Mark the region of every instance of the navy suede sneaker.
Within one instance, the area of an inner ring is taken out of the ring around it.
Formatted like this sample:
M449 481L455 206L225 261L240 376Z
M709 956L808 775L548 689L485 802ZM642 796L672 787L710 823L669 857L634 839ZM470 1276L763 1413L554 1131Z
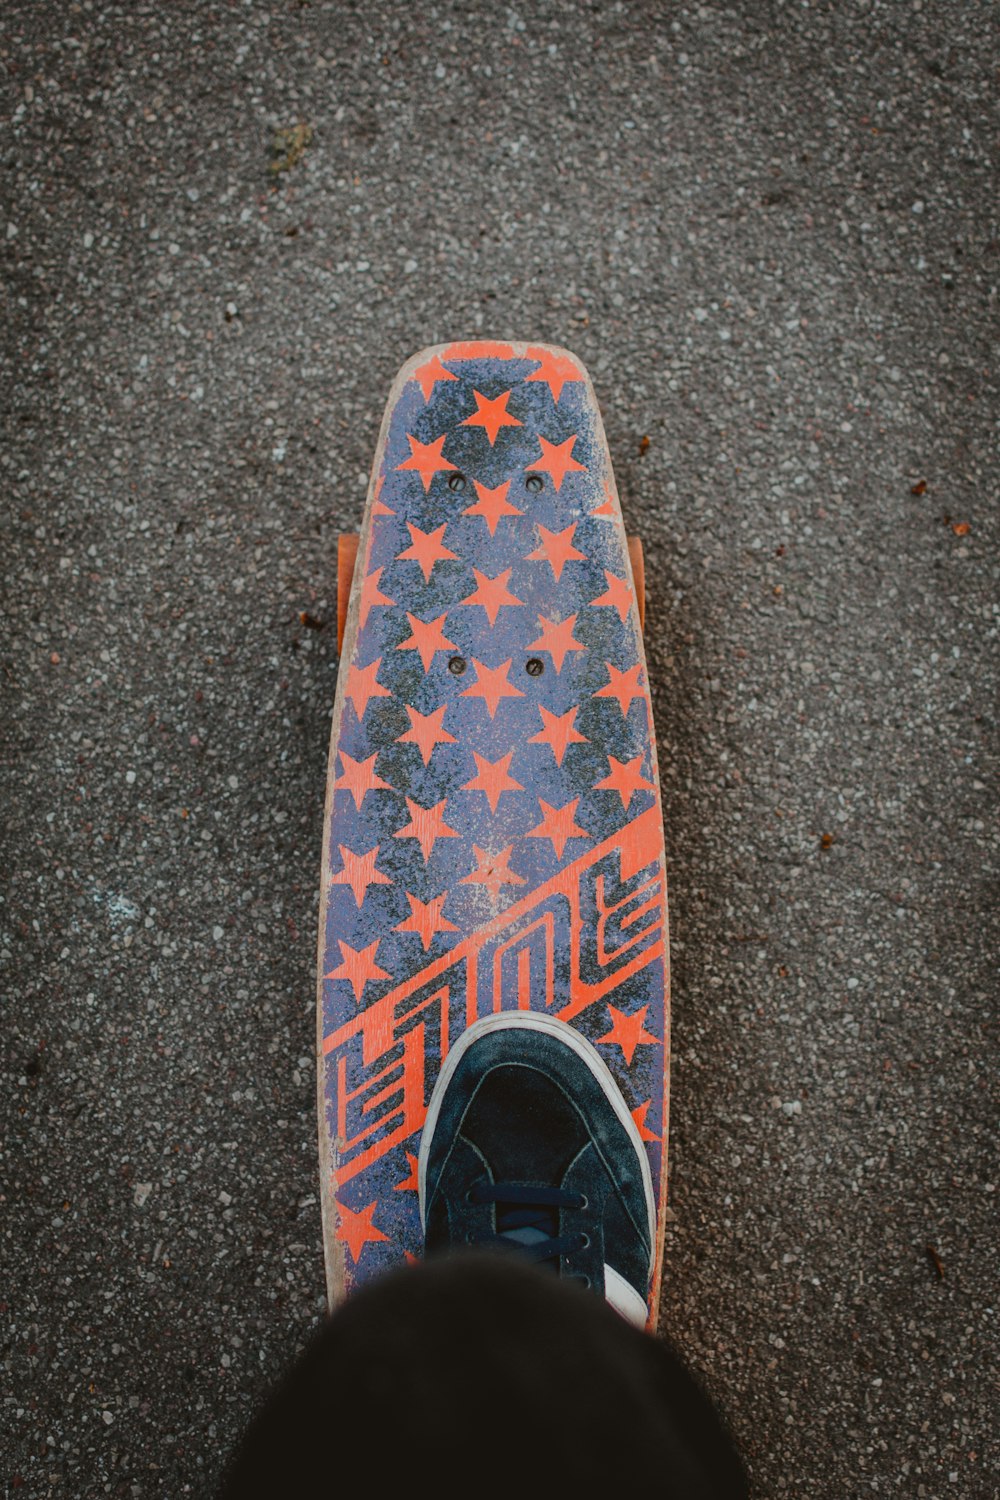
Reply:
M560 1276L579 1279L606 1298L624 1317L641 1326L646 1322L648 1293L655 1255L656 1209L647 1154L623 1096L597 1050L572 1026L543 1014L518 1010L484 1017L465 1031L447 1057L430 1100L417 1163L420 1207L427 1255L469 1244L512 1249L531 1259L551 1264Z

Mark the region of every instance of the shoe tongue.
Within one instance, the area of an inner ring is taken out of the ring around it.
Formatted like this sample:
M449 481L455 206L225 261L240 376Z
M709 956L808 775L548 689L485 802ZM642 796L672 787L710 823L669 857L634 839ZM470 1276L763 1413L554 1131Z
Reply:
M529 1226L525 1226L514 1230L504 1231L498 1231L504 1239L526 1246L531 1246L541 1243L547 1239L554 1236L554 1228L549 1234L537 1228Z
M558 1208L542 1205L506 1204L501 1200L496 1203L496 1230L498 1235L512 1242L527 1246L535 1245L558 1235Z

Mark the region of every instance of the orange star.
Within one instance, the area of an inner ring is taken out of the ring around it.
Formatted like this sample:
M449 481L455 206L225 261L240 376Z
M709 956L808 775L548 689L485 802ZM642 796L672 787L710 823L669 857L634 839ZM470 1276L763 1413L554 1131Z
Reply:
M542 450L541 456L536 460L525 465L525 469L534 472L546 472L551 475L556 491L560 490L565 475L570 472L586 472L586 466L573 459L571 455L573 447L579 438L572 436L561 444L552 444L539 435L538 440Z
M406 522L412 544L398 555L397 560L415 560L419 562L425 581L429 581L432 570L437 561L449 559L457 560L457 555L444 546L442 539L447 523L443 524L432 532L424 532L411 523Z
M444 823L444 811L447 799L443 799L431 808L423 808L407 795L406 800L411 821L393 835L398 838L413 837L419 841L423 857L426 863L432 851L435 840L443 837L459 837L456 831Z
M540 807L543 811L543 821L535 828L529 831L527 836L551 839L557 860L562 860L566 842L572 838L591 838L590 834L575 823L574 816L580 799L576 798L561 808L556 808L539 798Z
M644 697L644 689L638 685L638 676L642 669L639 663L623 672L618 671L609 661L606 665L609 673L609 681L607 685L596 692L593 696L614 698L618 701L623 715L627 715L632 699Z
M399 645L398 650L419 650L425 674L429 669L434 655L437 650L457 649L454 642L447 639L444 635L442 627L447 616L443 614L432 621L424 622L407 611L407 619L411 628L411 635Z
M372 884L391 884L386 875L376 870L375 866L379 850L378 845L361 856L342 845L338 845L342 861L342 870L330 876L330 884L341 883L350 884L358 909L362 906L368 886Z
M410 434L406 434L411 448L411 456L398 466L396 470L411 470L419 473L426 493L429 489L435 473L444 470L455 470L456 466L444 458L442 451L447 434L443 435L430 444L423 444Z
M548 561L552 568L555 580L559 582L564 564L570 560L586 560L585 555L573 546L573 537L577 522L560 532L553 532L539 524L537 529L541 538L540 546L527 556L527 560Z
M613 607L617 609L621 622L625 621L632 603L632 591L627 583L606 569L604 571L608 586L607 591L591 600L591 607L602 606Z
M644 1142L657 1141L662 1139L649 1129L645 1123L651 1100L647 1100L631 1111L632 1117L637 1127L641 1138Z
M372 515L379 515L394 516L396 513L385 504L380 498L381 492L384 484L385 476L383 472L379 476L376 482L372 508Z
M407 891L406 893L410 906L410 914L392 930L400 932L413 932L420 935L424 950L426 953L435 934L444 931L457 931L458 927L443 917L442 909L448 894L446 892L426 903Z
M425 401L429 401L433 392L434 384L438 381L452 381L457 380L457 376L445 368L438 356L434 354L432 358L416 369L410 378L420 385Z
M508 681L507 675L511 665L512 658L496 668L490 668L473 658L472 664L477 674L477 679L474 685L464 691L461 696L481 696L486 703L490 718L494 718L501 698L526 695Z
M543 381L549 385L554 402L558 402L565 383L582 380L581 372L572 359L543 348L529 348L527 350L527 357L540 361L540 367L526 377L526 382Z
M405 1152L406 1157L409 1168L409 1175L395 1186L394 1191L400 1192L405 1191L419 1192L418 1165L418 1157L409 1152Z
M566 655L570 652L585 650L583 644L574 638L573 631L578 615L575 613L566 620L560 623L538 615L538 620L543 632L538 639L530 643L526 649L531 650L547 651L551 654L556 673L560 672Z
M508 774L514 752L513 750L494 764L473 750L477 770L476 776L462 786L462 790L481 790L486 794L492 813L496 812L500 797L504 792L524 790L523 786Z
M524 425L520 421L509 414L507 410L507 403L511 392L508 391L493 399L488 399L474 388L473 392L477 405L477 411L465 419L460 425L479 425L486 431L491 447L494 445L501 427Z
M378 1204L377 1199L357 1213L337 1201L338 1220L335 1237L347 1245L356 1266L365 1245L370 1242L387 1241L388 1237L373 1224L373 1214Z
M501 607L523 605L522 601L508 591L506 586L513 570L509 568L492 580L473 566L473 571L477 586L476 590L466 598L458 602L462 605L480 605L484 608L491 627L495 624L498 613Z
M382 658L380 657L364 669L352 663L344 695L352 701L359 721L363 719L369 700L374 697L391 697L390 691L376 681Z
M465 515L479 515L485 520L491 536L495 535L499 520L506 515L521 515L525 513L508 502L507 497L511 481L507 480L497 487L491 489L477 481L473 481L478 498L476 503L461 513Z
M587 739L572 726L578 709L576 705L560 716L548 711L543 705L538 704L543 723L543 730L530 738L529 743L547 743L552 748L557 765L561 766L566 749L570 743L585 743Z
M626 1065L631 1066L636 1049L641 1044L656 1045L658 1039L644 1030L644 1022L649 1006L643 1006L632 1015L627 1015L610 1004L608 1008L613 1019L611 1029L603 1036L596 1039L598 1044L615 1044L620 1047L625 1059Z
M513 844L495 855L473 844L474 853L477 860L477 868L462 879L460 883L477 883L485 886L494 902L498 899L500 887L504 885L518 885L526 883L525 878L510 870L509 862L513 849Z
M613 518L615 514L616 504L613 492L609 483L605 480L604 485L605 501L590 513L592 517L606 517Z
M354 797L356 808L360 810L365 795L369 790L382 789L391 789L390 784L375 774L374 767L379 752L374 753L365 760L355 760L341 749L340 754L342 768L341 773L334 784L334 791L346 790Z
M398 737L398 743L413 743L419 746L425 765L429 763L435 745L443 743L456 743L456 738L443 729L443 718L448 706L447 703L426 716L407 703L406 710L410 718L410 729Z
M633 795L639 789L654 791L653 785L643 777L639 768L643 758L642 753L626 763L619 762L615 757L609 755L609 774L603 779L595 783L595 790L607 790L617 792L622 800L623 811L627 812Z
M356 1002L360 1001L366 982L392 978L391 975L381 968L375 961L375 954L381 939L377 939L365 948L356 950L343 940L338 940L341 953L341 965L323 977L328 980L344 979L350 983L354 992Z
M379 586L380 578L384 568L380 566L374 570L364 581L361 597L359 620L359 628L363 629L367 622L371 609L377 606L394 606L396 601L381 593Z

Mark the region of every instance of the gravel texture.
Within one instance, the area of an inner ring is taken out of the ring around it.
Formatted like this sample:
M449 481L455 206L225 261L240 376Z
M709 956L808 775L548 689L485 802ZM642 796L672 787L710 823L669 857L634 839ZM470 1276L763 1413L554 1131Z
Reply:
M996 1106L989 1026L996 993L996 371L998 243L996 12L987 0L828 0L663 6L554 0L488 12L467 0L436 3L7 3L0 18L0 262L4 298L2 719L5 898L0 925L5 1125L0 1223L4 1496L204 1496L269 1382L307 1338L323 1309L312 1060L315 925L328 722L335 682L335 536L357 524L384 396L398 364L424 343L480 333L565 343L594 374L631 526L645 536L650 657L668 824L675 976L672 1198L663 1325L734 1423L760 1497L992 1497L1000 1488L995 1423Z

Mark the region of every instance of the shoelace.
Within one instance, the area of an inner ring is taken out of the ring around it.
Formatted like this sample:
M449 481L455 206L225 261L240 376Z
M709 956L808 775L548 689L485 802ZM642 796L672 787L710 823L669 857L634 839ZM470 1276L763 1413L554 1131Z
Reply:
M475 1204L495 1203L497 1207L496 1220L497 1234L481 1238L479 1243L513 1245L525 1257L534 1262L555 1260L589 1246L590 1238L584 1230L557 1235L553 1233L557 1217L553 1209L585 1209L588 1205L587 1196L555 1188L538 1188L508 1183L479 1183L469 1191L468 1200ZM524 1244L510 1238L511 1232L520 1229L534 1229L548 1236L532 1244Z

